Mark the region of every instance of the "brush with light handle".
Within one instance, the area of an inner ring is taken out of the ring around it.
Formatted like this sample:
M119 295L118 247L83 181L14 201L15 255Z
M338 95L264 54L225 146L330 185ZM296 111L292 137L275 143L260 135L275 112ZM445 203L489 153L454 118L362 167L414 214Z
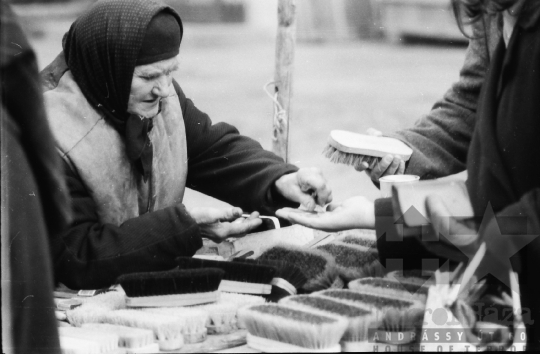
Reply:
M323 154L333 162L354 166L355 170L362 171L366 170L373 180L376 181L381 177L386 175L403 174L405 167L405 162L409 160L412 154L413 150L403 142L397 139L383 136L381 132L370 127L365 135L352 132L340 130L335 130L331 131L328 139L328 143L323 152Z

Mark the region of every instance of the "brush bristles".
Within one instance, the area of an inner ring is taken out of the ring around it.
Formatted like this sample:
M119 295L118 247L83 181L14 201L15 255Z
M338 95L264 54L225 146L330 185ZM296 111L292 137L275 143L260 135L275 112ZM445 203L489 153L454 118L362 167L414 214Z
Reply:
M288 297L278 302L292 308L296 308L310 312L320 313L325 315L342 317L347 319L348 323L347 329L343 337L343 341L349 341L354 342L368 339L368 330L371 328L377 328L379 324L378 317L373 311L330 299L316 296L299 295Z
M177 269L161 272L130 273L120 276L118 280L128 297L160 296L161 295L186 294L209 292L217 290L224 274L223 270L213 268L195 269L185 270Z
M266 304L244 308L239 311L239 316L246 325L248 332L252 335L298 346L310 349L322 349L329 348L338 344L346 329L347 323L346 319L320 315L298 310L275 304Z
M207 311L200 309L185 307L157 307L155 308L143 308L142 311L147 312L161 314L175 317L182 321L184 325L182 332L185 338L194 335L199 334L206 331L206 325L209 319L209 314Z
M355 154L343 152L328 144L323 151L323 155L328 158L329 158L331 162L336 163L348 165L352 166L356 168L364 168L362 165L363 162L367 163L371 170L380 159L380 157L376 157L372 156Z
M66 311L67 318L70 324L74 326L80 327L83 323L97 323L101 322L105 315L111 310L102 306L98 304L83 304L83 305L72 310Z
M280 260L257 259L257 260L238 258L232 260L236 262L256 264L260 264L274 267L276 271L274 278L281 278L287 281L297 289L298 289L305 285L308 279L307 278L300 268L296 266L292 263Z
M154 342L154 333L150 330L110 324L100 323L87 323L81 327L102 332L112 333L118 336L119 339L118 344L119 347L130 348L138 348L150 345Z
M349 288L353 290L365 293L371 293L377 295L379 294L395 298L405 299L419 301L425 303L428 293L428 288L423 286L410 283L400 283L400 282L382 278L365 278L355 280L349 283Z
M176 347L171 349L176 349L183 345L183 339L182 332L184 325L181 320L171 316L134 310L118 310L107 313L103 320L103 322L107 323L152 330L156 339L160 342L160 349L165 350L170 345L167 343Z
M375 237L373 238L363 237L350 235L346 235L346 236L338 238L336 241L343 242L343 243L353 245L365 247L375 250L376 250L376 246L377 242Z
M315 293L314 295L328 297L342 301L347 301L359 306L371 308L382 309L388 308L405 309L420 305L413 301L392 298L376 295L362 293L351 290L344 290L327 290Z
M119 340L118 335L110 333L106 333L94 330L72 327L61 327L57 329L60 337L67 337L94 342L99 344L99 353L112 353L118 349L118 344Z
M350 280L370 276L381 276L384 274L384 270L378 259L378 251L369 248L358 246L348 245L341 242L333 242L316 248L333 256L340 276L346 280Z
M409 330L414 327L418 327L418 318L423 317L424 307L419 302L400 299L391 298L380 295L367 294L350 290L327 290L316 293L315 296L329 297L335 300L341 301L368 309L373 308L377 310L376 314L378 319L382 324L384 329L393 330Z
M237 314L239 309L250 306L262 304L266 303L266 298L261 296L247 295L243 294L229 293L223 292L220 299L220 303L227 303L234 304L237 308ZM245 325L237 316L236 321L236 326L240 329L245 329Z
M285 244L278 244L262 253L258 259L263 260L282 261L294 264L306 276L308 280L301 289L308 291L313 291L325 289L331 286L337 277L337 273L334 259L326 253L319 250L302 248L297 246Z
M261 265L248 264L236 262L232 262L218 261L194 258L186 257L177 257L176 262L181 269L214 268L218 268L224 271L223 280L262 284L269 284L274 276L276 271L273 267Z
M206 325L209 333L223 334L232 332L238 329L237 324L237 313L238 305L233 303L218 301L217 303L195 306L191 308L195 309L202 310L208 313L209 316Z

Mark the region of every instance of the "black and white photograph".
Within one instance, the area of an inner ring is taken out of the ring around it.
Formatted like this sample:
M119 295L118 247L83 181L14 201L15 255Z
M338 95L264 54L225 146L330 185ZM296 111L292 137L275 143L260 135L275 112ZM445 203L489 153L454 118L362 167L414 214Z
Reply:
M540 351L540 33L540 0L0 0L1 342L1 354L266 353Z

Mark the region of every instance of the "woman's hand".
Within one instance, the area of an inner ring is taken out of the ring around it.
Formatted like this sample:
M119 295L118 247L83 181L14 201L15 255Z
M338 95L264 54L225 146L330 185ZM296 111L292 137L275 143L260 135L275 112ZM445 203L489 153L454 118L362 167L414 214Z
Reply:
M188 209L188 212L200 227L201 236L209 239L214 242L219 243L230 237L241 237L250 231L260 226L262 222L258 212L254 212L247 218L242 217L243 212L241 208L233 207L222 209L207 207L195 207Z
M280 209L276 213L277 216L288 220L293 223L300 224L312 228L327 231L336 231L359 228L368 228L373 229L375 226L375 220L374 203L362 196L358 196L347 199L341 203L330 204L327 209L329 211L319 213L303 211L299 209L287 208Z
M367 164L368 163L364 163L359 167L354 168L360 172L365 171L369 175L373 182L378 183L379 178L389 175L403 174L405 170L405 163L400 157L394 156L389 154L385 156L380 160L376 163L371 170ZM382 132L373 128L369 128L366 132L367 135L374 136L383 136Z
M284 197L291 201L301 203L308 211L313 211L317 205L322 206L332 201L332 193L327 184L326 180L323 176L321 171L317 168L300 168L297 172L284 175L279 178L275 183L276 190Z

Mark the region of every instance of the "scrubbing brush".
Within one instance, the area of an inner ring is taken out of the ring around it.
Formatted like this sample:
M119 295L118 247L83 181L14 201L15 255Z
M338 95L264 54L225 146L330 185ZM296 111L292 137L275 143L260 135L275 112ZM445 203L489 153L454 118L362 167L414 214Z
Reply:
M189 307L160 307L158 308L153 307L149 308L141 308L142 311L155 313L173 316L181 320L184 324L182 332L186 344L196 343L204 341L207 337L207 332L206 325L209 319L209 314L206 310Z
M102 318L102 322L112 324L152 330L161 350L175 350L180 348L184 345L184 341L182 331L184 327L184 323L179 319L173 316L152 313L136 310L118 310L109 312Z
M237 315L238 305L234 303L219 301L214 303L196 306L192 307L192 308L204 311L208 313L208 318L205 325L209 334L224 334L233 332L237 330Z
M408 161L412 153L412 149L402 142L393 138L365 135L346 131L334 130L330 134L328 140L328 144L322 153L333 162L350 165L356 168L366 168L366 164L371 169L383 157L389 154L400 158L404 161Z
M348 281L359 278L371 276L380 276L384 275L384 269L378 259L378 254L377 250L361 246L357 246L336 241L316 248L319 250L325 252L334 257L338 274L344 279Z
M219 291L253 294L268 294L272 291L270 283L272 280L276 271L273 267L262 265L220 261L200 259L187 257L177 257L176 261L180 269L193 269L213 267L221 269L224 273L223 278L219 286Z
M348 320L348 326L346 331L341 340L342 349L348 349L345 351L351 351L351 349L359 349L366 348L369 335L369 329L376 329L379 324L376 313L372 310L369 310L330 299L316 296L299 295L287 297L278 302L289 307L318 313L325 315L342 317Z
M159 351L159 345L154 342L154 334L151 330L124 326L101 323L87 323L82 325L82 328L87 329L114 334L118 336L118 347L125 349L126 353L130 354L141 353L154 353Z
M193 305L217 301L219 294L218 288L224 273L221 269L206 268L204 269L188 269L190 270L177 269L161 272L131 273L120 276L117 280L121 285L127 295L126 300L127 307L169 307Z
M343 318L312 313L276 304L266 304L244 308L239 311L239 317L245 322L248 332L247 339L248 347L265 352L340 352L339 342L347 327L347 321Z
M283 261L261 260L262 259L254 260L240 258L236 258L232 261L255 264L261 264L271 266L276 269L276 273L271 281L272 289L271 293L265 296L266 299L271 302L277 302L284 297L292 295L296 295L298 290L305 285L308 279L307 278L300 268L296 267L293 263Z
M330 288L338 278L339 279L335 264L334 258L322 251L314 249L307 249L302 247L286 244L278 244L264 252L259 256L258 260L263 260L282 261L294 264L306 276L308 280L304 285L302 289L308 292Z

